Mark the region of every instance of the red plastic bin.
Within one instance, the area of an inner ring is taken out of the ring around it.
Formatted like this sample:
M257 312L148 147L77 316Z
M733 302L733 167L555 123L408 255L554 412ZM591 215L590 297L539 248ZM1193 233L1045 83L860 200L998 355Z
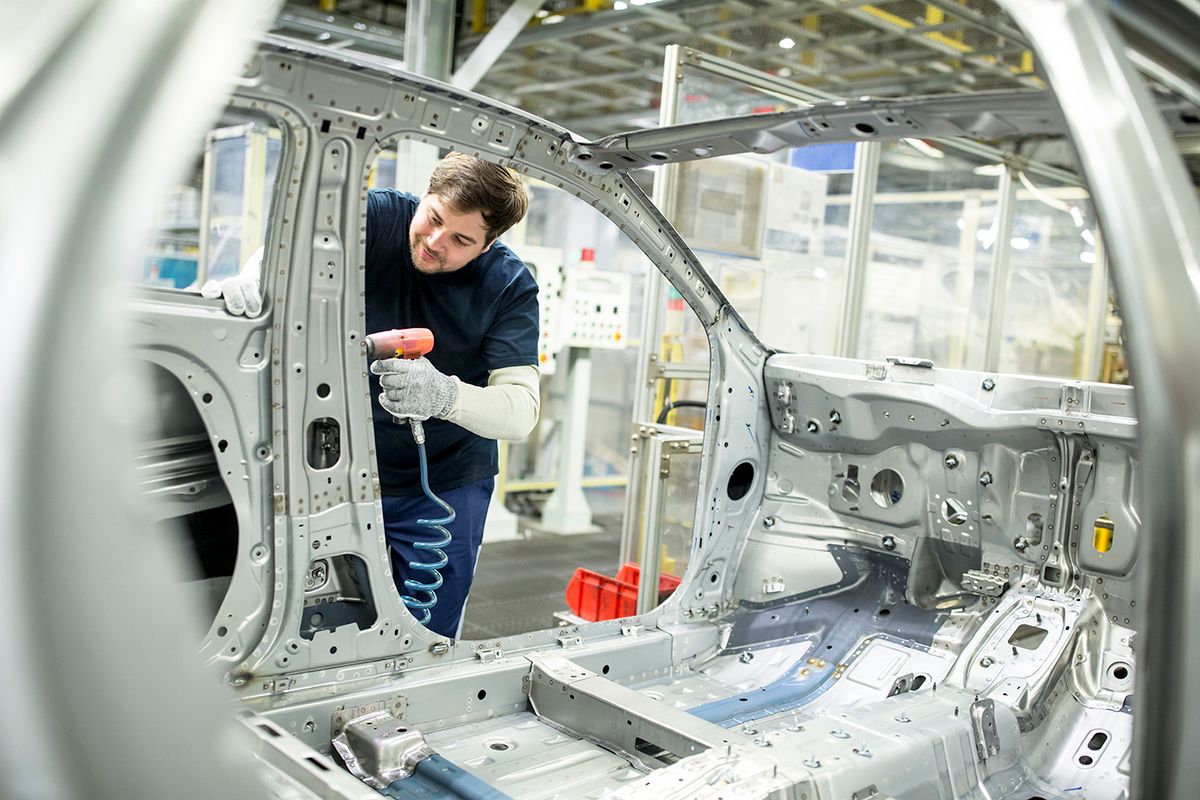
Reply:
M639 564L630 562L621 567L615 578L583 568L578 568L566 588L566 601L572 613L589 621L607 620L635 615L640 574ZM663 572L659 578L659 603L664 600L680 585L680 578Z

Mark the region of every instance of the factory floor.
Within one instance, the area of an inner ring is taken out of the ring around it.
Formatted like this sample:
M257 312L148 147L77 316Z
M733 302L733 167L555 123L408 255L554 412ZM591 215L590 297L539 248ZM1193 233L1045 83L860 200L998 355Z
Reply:
M488 639L558 626L559 621L553 614L566 610L565 589L577 566L612 575L618 570L622 513L601 513L593 515L593 523L601 529L599 533L563 536L528 530L526 539L486 543L482 547L463 625L462 636L464 640Z

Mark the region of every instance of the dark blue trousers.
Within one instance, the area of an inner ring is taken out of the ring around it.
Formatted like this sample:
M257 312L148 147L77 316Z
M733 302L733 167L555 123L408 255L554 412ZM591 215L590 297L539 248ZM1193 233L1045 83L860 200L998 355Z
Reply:
M449 563L439 570L443 579L443 586L436 591L437 599L426 627L443 636L456 639L472 581L479 549L482 543L485 519L494 485L494 477L435 494L455 510L455 520L445 526L451 532L452 542L444 548ZM427 599L426 593L421 591L411 592L404 587L405 579L414 579L424 583L432 583L432 573L424 570L412 570L409 565L413 561L428 563L437 560L432 551L416 549L413 545L417 541L434 542L442 535L416 523L418 519L440 519L446 513L422 494L418 496L382 497L382 508L386 536L389 546L394 580L401 595L411 595L422 601ZM414 616L420 619L423 612L413 609Z

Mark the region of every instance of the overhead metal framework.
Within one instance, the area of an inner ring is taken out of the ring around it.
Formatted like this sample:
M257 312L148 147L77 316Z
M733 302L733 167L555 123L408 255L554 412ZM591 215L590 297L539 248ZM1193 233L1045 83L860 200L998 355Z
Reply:
M663 48L676 43L842 96L890 96L1043 87L1025 38L991 0L883 0L871 3L854 0L660 0L460 0L452 69L476 90L589 135L655 121L661 88ZM406 3L375 0L289 2L277 23L277 31L363 50L394 59L403 58L402 35L392 26L402 24Z
M531 27L517 37L478 86L483 91L584 132L591 130L598 119L609 125L619 114L634 112L629 119L654 115L653 104L660 91L662 50L667 44L680 44L842 95L869 94L892 96L1041 86L1024 41L989 0L932 4L910 0L874 4L841 0L666 0L660 3L639 5L616 3L607 11L565 17L560 23ZM464 36L458 43L463 52L478 45L476 36ZM945 9L962 8L961 15Z

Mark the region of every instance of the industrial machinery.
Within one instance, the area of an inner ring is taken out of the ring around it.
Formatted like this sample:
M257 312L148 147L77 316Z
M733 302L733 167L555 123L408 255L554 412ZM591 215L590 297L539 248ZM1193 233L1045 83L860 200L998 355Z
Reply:
M254 795L243 769L251 760L271 797L955 798L1186 797L1200 770L1189 749L1195 737L1197 578L1194 439L1200 426L1192 375L1200 357L1200 296L1190 278L1200 269L1200 211L1169 133L1200 129L1195 110L1177 97L1152 97L1126 59L1124 42L1099 3L1011 0L1003 4L1033 42L1055 93L1021 93L857 102L582 140L550 123L359 56L267 37L248 58L228 105L283 132L263 265L264 313L231 319L217 300L146 286L133 296L132 356L155 369L161 436L205 443L187 464L150 459L171 518L225 554L228 568L193 578L210 600L197 646L244 735L231 741L206 681L177 646L200 604L178 605L151 557L163 543L127 509L110 464L54 460L115 436L104 427L122 415L119 384L106 383L96 403L77 404L72 363L47 376L40 323L14 308L57 287L67 318L91 331L95 283L57 280L79 263L77 245L47 247L22 279L48 290L4 293L20 331L5 360L8 418L22 425L19 454L6 456L4 595L15 708L0 739L5 797L43 779L63 784L62 797ZM375 474L362 310L365 179L384 144L411 139L477 154L561 187L609 216L676 289L708 332L711 374L690 561L679 587L663 605L635 616L487 641L451 641L423 629L405 607L389 573ZM690 248L630 177L636 167L817 142L949 137L990 139L1069 133L1099 212L1130 337L1135 388L943 369L913 358L865 361L770 351L731 307ZM44 107L17 96L0 131L6 155L21 122L32 135ZM6 264L35 251L7 219L0 243ZM119 715L131 738L75 736L75 720L106 727ZM52 232L78 243L88 210L80 201ZM198 511L186 486L204 484L220 494ZM101 341L81 343L93 363L108 363ZM142 36L177 33L167 14ZM62 506L86 501L87 527ZM108 264L121 243L101 238ZM187 41L210 42L198 21ZM28 91L51 91L54 73Z

